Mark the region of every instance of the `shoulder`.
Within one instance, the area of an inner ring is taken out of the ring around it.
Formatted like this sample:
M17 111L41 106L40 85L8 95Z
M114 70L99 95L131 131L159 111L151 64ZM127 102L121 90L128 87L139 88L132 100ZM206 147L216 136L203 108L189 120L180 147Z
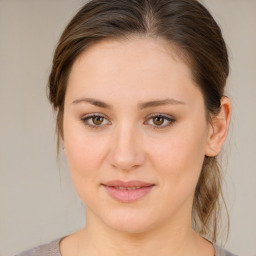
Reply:
M54 240L46 244L41 245L37 247L35 247L29 250L27 250L16 255L14 256L61 256L60 249L59 250L59 245L61 238Z
M227 250L226 250L215 244L213 244L215 251L215 256L238 256L232 253Z

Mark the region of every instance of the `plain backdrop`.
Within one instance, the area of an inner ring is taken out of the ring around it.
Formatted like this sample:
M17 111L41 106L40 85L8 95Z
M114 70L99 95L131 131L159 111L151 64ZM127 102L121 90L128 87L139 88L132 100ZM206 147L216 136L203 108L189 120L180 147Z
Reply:
M0 0L0 256L10 256L18 252L63 236L82 228L85 223L85 210L71 184L65 160L61 154L59 162L56 156L56 143L54 115L46 96L46 86L51 64L53 52L60 34L69 20L85 2L80 0ZM231 65L231 72L227 86L227 94L233 102L233 114L229 137L223 149L225 178L225 192L231 220L231 227L229 239L226 244L226 248L240 255L256 256L256 96L256 0L204 0L203 2L209 9L220 25L229 49Z

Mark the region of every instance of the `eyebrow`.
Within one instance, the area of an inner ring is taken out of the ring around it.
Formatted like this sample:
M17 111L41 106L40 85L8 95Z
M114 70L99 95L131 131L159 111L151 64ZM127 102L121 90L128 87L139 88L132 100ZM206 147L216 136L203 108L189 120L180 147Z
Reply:
M167 99L160 100L156 100L145 102L139 103L137 108L141 110L146 108L159 106L166 105L184 105L186 104L182 101L177 100L172 98L165 98ZM100 108L113 109L113 106L102 101L92 98L82 98L73 101L72 104L87 103L100 107Z

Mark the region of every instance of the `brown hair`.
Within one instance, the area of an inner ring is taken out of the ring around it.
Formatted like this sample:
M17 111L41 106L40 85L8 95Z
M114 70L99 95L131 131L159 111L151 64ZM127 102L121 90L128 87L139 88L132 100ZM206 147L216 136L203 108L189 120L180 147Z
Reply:
M93 0L86 4L82 8L72 19L62 34L54 54L52 69L49 78L49 99L57 113L57 132L59 145L59 136L63 137L63 123L64 101L68 77L73 63L80 54L93 43L109 38L124 38L134 35L143 35L149 37L157 37L164 38L177 48L183 57L189 63L193 74L193 78L203 93L207 115L218 113L220 106L220 100L224 92L224 88L229 71L228 56L226 46L219 27L207 9L195 0ZM216 157L205 157L205 159L195 192L193 206L193 226L198 232L215 242L217 235L217 225L219 220L220 206L220 200L222 196L221 183L221 176Z

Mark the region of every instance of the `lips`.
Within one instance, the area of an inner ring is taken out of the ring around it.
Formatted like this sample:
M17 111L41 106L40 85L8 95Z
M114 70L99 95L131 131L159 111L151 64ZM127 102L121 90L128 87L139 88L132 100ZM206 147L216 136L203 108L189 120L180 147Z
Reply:
M120 202L126 203L136 201L147 195L152 189L155 185L151 183L144 182L136 180L129 181L113 180L102 184L106 190L109 196L116 200Z

